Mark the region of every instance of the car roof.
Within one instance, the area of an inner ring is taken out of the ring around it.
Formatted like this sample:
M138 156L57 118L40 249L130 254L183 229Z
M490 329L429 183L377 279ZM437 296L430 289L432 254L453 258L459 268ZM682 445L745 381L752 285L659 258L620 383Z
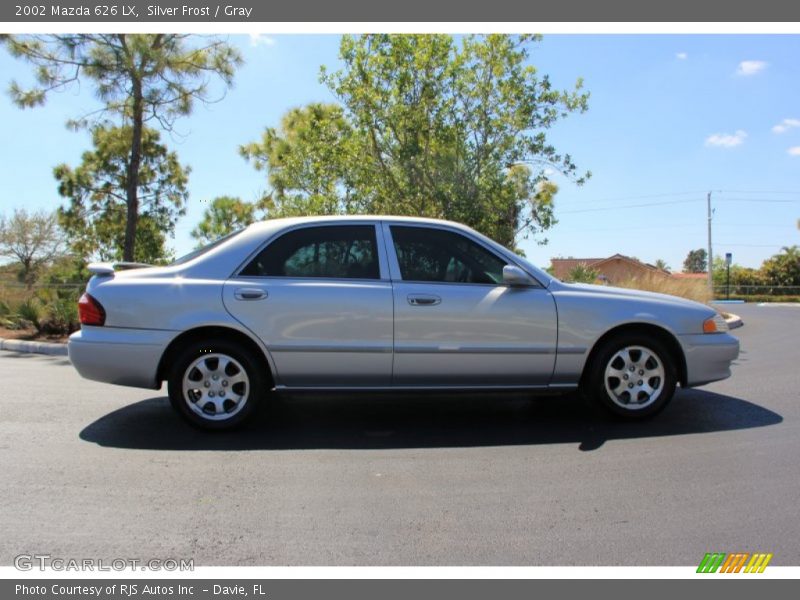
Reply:
M380 221L405 222L417 224L445 225L464 230L470 230L470 228L460 223L448 220L419 217L387 215L328 215L293 217L270 219L254 223L248 227L256 230L295 225L334 222L349 222Z

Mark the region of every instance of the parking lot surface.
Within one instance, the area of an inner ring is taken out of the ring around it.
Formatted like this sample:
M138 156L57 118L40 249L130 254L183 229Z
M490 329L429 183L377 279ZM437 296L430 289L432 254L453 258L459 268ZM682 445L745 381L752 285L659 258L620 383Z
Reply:
M3 406L0 416L0 564L10 565L17 554L46 554L67 558L189 558L202 565L697 565L705 552L772 552L774 565L800 565L800 426L800 307L737 305L746 326L735 331L743 346L731 379L694 390L680 390L668 409L649 423L615 423L587 409L578 397L530 399L524 396L439 395L303 397L283 399L240 432L209 434L189 428L171 410L165 393L112 386L81 380L65 358L0 352Z

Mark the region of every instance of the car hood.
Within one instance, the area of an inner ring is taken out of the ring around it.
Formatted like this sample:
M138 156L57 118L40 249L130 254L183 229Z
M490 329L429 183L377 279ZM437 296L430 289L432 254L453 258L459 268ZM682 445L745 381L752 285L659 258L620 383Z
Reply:
M581 292L591 295L596 295L609 296L621 298L627 298L664 303L696 309L701 308L711 311L714 310L702 303L672 295L625 288L621 288L610 286L589 284L573 283L566 283L558 281L551 288L552 291Z

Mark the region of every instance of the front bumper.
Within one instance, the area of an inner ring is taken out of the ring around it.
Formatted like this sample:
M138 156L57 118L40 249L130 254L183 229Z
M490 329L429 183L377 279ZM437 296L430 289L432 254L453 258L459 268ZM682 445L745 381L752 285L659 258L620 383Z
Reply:
M71 362L81 376L88 379L120 385L156 389L160 388L160 383L157 379L157 369L164 351L177 332L158 330L150 330L104 327L86 327L71 335L68 344L68 353Z
M698 386L730 377L731 373L731 363L739 356L739 340L728 333L721 333L717 334L698 334L677 336L683 349L686 362L687 387Z

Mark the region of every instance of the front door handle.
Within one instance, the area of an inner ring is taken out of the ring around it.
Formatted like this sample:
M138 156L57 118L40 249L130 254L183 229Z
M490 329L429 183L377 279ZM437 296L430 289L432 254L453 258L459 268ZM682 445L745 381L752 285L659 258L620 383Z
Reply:
M250 301L264 299L268 297L268 291L257 288L239 288L234 291L234 296L237 300Z
M437 305L441 303L441 297L434 295L421 295L413 294L407 296L408 303L413 306L432 306Z

